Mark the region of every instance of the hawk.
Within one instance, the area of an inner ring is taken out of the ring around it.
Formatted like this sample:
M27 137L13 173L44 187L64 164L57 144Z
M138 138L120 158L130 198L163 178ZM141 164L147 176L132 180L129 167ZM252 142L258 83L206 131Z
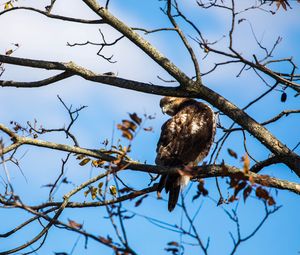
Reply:
M162 112L171 116L171 118L164 123L161 129L161 133L156 150L157 154L155 162L159 166L174 167L184 169L196 166L207 156L213 143L216 129L216 123L214 113L212 109L207 104L187 98L165 97L160 100L160 105ZM164 187L169 196L168 205L168 210L171 212L176 206L181 187L184 187L190 181L190 176L178 173L174 174L168 174L162 175L158 187L158 192L159 194Z

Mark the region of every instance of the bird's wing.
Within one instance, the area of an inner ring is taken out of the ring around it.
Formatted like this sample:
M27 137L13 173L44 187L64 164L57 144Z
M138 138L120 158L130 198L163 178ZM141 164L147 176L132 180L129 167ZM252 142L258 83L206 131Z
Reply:
M160 138L157 147L157 153L156 162L158 165L173 166L179 166L201 161L208 153L212 142L212 138L214 134L213 129L213 116L211 111L205 111L200 109L195 105L190 105L180 111L170 119L162 126Z

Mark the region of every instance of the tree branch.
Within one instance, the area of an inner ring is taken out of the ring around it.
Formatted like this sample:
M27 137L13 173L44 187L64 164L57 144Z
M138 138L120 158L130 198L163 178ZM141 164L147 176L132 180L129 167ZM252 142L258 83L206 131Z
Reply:
M11 131L2 124L0 124L0 130L6 130L7 133L14 137L14 141L20 146L25 144L30 145L73 153L77 154L81 154L92 157L96 158L101 159L108 162L113 162L117 160L117 158L106 154L105 151L91 149L87 149L79 147L66 145L25 137L18 136L14 133L11 134ZM234 176L243 172L239 169L233 166L213 165L207 166L202 166L195 169L188 173L193 178L205 178L221 176L223 177L230 176ZM257 183L262 185L291 191L295 193L300 194L300 184L295 183L279 179L264 175L259 175L255 173L249 172L249 174L245 174L244 177L249 179L251 177ZM121 164L118 169L125 169L150 173L162 174L171 173L176 173L182 169L143 164L133 161L122 160ZM3 147L3 156L10 151Z
M14 253L24 249L37 241L46 234L47 234L48 231L59 217L60 215L63 211L68 203L70 198L78 192L92 183L106 176L108 172L106 172L88 180L75 188L68 193L63 197L63 201L56 212L54 216L38 235L36 235L33 239L29 241L24 244L10 250L4 251L5 252L0 252L0 255L2 255ZM25 206L20 203L21 205L19 206Z
M168 0L167 3L167 15L174 28L181 39L185 47L188 51L193 63L195 71L197 81L198 81L200 85L202 83L201 78L201 74L199 64L196 56L194 51L183 32L177 23L172 14L172 0ZM178 4L175 0L175 7L178 12L179 12L179 9Z
M74 22L78 23L89 24L103 24L107 23L103 20L88 20L75 18L58 15L52 14L46 11L43 11L35 8L29 7L12 7L14 8L7 9L1 12L0 11L0 16L4 14L12 11L21 10L26 10L39 13L50 18L66 21Z
M24 82L6 81L0 80L0 86L3 87L7 87L26 88L35 88L45 86L59 81L70 77L74 75L66 71L65 72L42 80L31 82Z

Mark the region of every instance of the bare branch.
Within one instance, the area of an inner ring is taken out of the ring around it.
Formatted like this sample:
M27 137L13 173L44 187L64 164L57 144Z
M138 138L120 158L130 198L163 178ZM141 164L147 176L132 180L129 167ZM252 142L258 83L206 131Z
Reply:
M35 88L45 86L51 84L52 84L61 80L63 80L70 77L74 75L66 71L62 73L48 78L43 80L32 82L24 82L6 81L0 80L0 86L3 87L7 87L26 88Z
M274 122L278 120L284 116L288 116L288 115L296 113L300 113L300 110L285 110L283 111L274 117L273 118L261 123L261 125L266 125Z
M0 11L0 16L6 13L18 10L26 10L39 13L50 18L66 21L79 23L88 24L103 24L107 23L103 20L90 20L80 19L69 17L58 15L52 14L46 11L44 11L37 9L29 7L12 7L14 8L7 9L1 12Z
M259 124L263 126L265 125L269 125L267 124L273 123L277 121L283 117L285 116L286 117L291 114L300 113L300 110L284 110L277 115L272 118L261 123ZM226 132L241 131L244 129L240 128L231 128L229 129L225 129L222 131ZM250 105L249 103L247 106ZM270 88L273 89L273 88L274 87ZM252 102L251 103L252 105Z
M145 33L145 34L149 34L158 32L167 31L176 31L176 29L174 28L161 28L149 30L148 29L140 28L133 27L130 29L137 31L141 31Z
M269 217L269 216L278 211L281 207L282 206L276 206L272 209L268 209L268 208L265 202L264 201L265 213L265 214L261 221L258 224L254 229L252 229L254 230L244 237L241 236L241 228L237 214L237 208L233 210L232 209L232 214L226 210L224 209L225 212L232 221L236 223L237 238L234 238L232 234L231 232L230 235L233 241L234 245L232 250L230 254L231 255L235 254L239 246L244 242L248 240L254 236L261 228Z
M204 245L203 241L202 241L196 228L191 217L190 216L184 202L184 199L182 199L182 207L184 214L188 221L196 239L204 254L206 255L208 254L207 249L208 251L208 245Z
M37 235L32 239L24 244L13 249L2 252L0 252L0 255L9 254L17 252L24 249L32 244L36 242L48 232L48 231L59 217L60 215L63 211L68 203L70 198L78 192L86 187L92 183L93 183L106 176L107 174L108 173L103 173L83 183L65 195L64 194L63 202L62 202L54 216L38 235ZM20 204L21 207L25 205Z
M180 37L182 41L189 53L193 62L195 70L197 82L202 83L201 78L201 74L199 64L196 56L193 49L185 36L183 32L178 25L173 16L171 12L172 12L172 0L168 0L167 3L167 15L174 28ZM175 0L175 7L178 12L179 12L179 8L178 4Z
M255 61L255 62L250 61L242 56L236 52L233 54L223 51L215 49L210 46L206 43L204 44L199 42L199 45L204 47L208 52L212 52L221 55L231 58L234 60L239 59L241 63L243 63L249 66L262 72L275 80L279 83L289 87L293 88L295 91L300 92L300 85L292 81L281 76L275 72L268 68L257 60L255 55L253 56Z
M121 40L125 37L123 36L121 36L114 40L113 42L109 43L106 40L104 35L101 30L100 28L99 31L99 32L101 36L103 43L97 43L88 41L84 43L76 43L70 44L72 43L67 43L67 45L71 47L78 46L92 45L96 46L100 46L100 48L97 53L97 55L108 61L110 63L115 63L117 62L112 60L113 56L113 55L109 57L104 56L101 52L106 47L114 46L115 45Z
M49 195L49 201L53 200L52 199L54 189L57 188L58 181L59 181L64 174L65 166L71 155L71 153L68 153L65 159L62 159L61 173L59 175L55 181L53 185L50 190Z

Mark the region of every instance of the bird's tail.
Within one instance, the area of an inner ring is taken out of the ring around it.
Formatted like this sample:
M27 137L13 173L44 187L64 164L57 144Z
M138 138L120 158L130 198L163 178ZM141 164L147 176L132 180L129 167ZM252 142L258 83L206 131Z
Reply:
M185 175L175 174L171 174L167 175L162 175L158 187L158 191L160 193L164 187L166 191L167 194L169 191L168 209L171 213L175 207L177 203L179 196L181 188L185 187L189 181L190 177Z

